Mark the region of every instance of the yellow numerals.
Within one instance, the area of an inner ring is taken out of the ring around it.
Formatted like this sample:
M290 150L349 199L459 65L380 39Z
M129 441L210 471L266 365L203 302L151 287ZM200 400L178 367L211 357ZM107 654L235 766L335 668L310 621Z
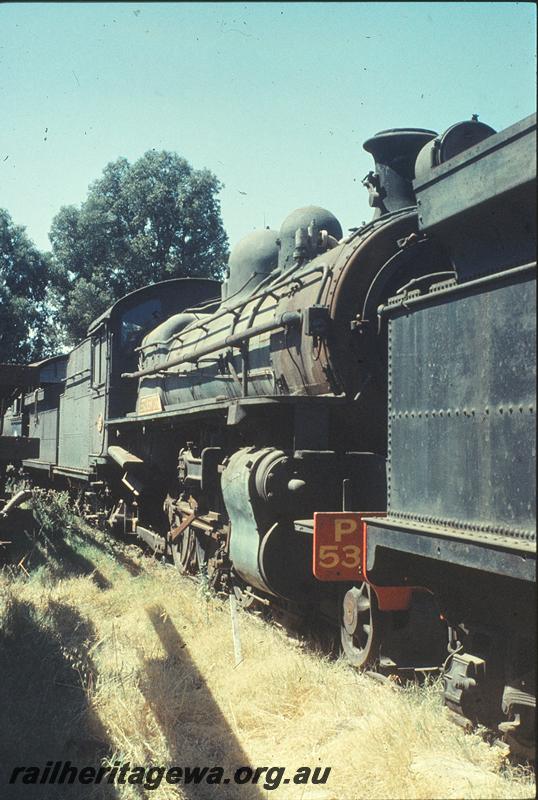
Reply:
M328 569L331 569L338 565L340 562L337 545L322 545L319 549L319 555L318 559L321 566Z
M343 558L341 562L344 567L350 568L354 568L359 566L361 562L361 553L359 545L345 545L342 549L345 554L345 558Z
M354 568L360 566L360 547L357 545L345 545L340 547L337 545L322 545L319 547L318 558L319 564L326 569L331 569L341 564L344 568ZM344 553L342 557L340 553L340 549Z

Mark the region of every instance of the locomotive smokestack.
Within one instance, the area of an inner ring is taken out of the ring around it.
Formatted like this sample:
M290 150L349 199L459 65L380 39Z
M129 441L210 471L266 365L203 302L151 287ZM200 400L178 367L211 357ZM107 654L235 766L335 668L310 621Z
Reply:
M370 206L375 208L374 219L388 212L415 205L416 201L412 185L416 158L423 146L437 135L433 130L411 129L393 129L381 131L364 143L363 148L374 156L375 172L368 173L363 182L370 194L369 200Z

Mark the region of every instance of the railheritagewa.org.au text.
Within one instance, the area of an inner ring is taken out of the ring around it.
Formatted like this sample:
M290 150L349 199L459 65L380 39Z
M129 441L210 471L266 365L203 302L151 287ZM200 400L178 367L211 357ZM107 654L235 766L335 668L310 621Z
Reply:
M82 766L74 765L69 761L49 761L43 766L14 766L8 784L39 785L73 784L84 785L99 784L138 785L148 790L157 790L162 783L173 784L205 784L209 785L232 784L236 785L255 784L266 790L273 790L282 785L326 784L329 779L331 767L301 767L291 772L282 766L257 767L247 766L240 766L232 773L227 772L222 766L140 766L119 762L107 767Z

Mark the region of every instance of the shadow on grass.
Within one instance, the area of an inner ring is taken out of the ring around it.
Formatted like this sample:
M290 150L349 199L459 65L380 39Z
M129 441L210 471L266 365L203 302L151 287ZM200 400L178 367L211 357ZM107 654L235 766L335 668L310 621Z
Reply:
M53 576L60 578L75 576L90 576L100 590L112 589L112 585L92 561L77 551L72 544L72 534L66 531L55 532L54 536L43 534L29 509L17 509L12 512L7 520L3 520L0 529L0 540L7 542L0 552L0 563L9 564L15 573L27 572L46 565Z
M140 687L167 742L170 755L170 763L177 766L224 767L224 776L233 779L234 771L241 767L250 766L248 757L237 740L234 732L217 704L202 675L190 656L185 643L164 609L158 605L147 609L148 616L165 651L165 658L148 660L145 665L146 679ZM198 785L181 783L179 787L186 797L201 800L218 797L251 800L260 800L268 795L261 788L263 777L259 786L246 784L236 786L231 779L229 785L219 784L211 785L204 781Z
M0 796L14 800L52 800L56 798L95 798L106 800L118 797L114 786L105 784L81 786L78 782L72 785L35 785L18 783L7 785L14 768L20 766L45 768L47 762L71 761L73 765L99 767L103 758L112 756L112 746L99 719L89 704L86 689L95 678L95 669L86 653L94 640L94 629L71 607L55 603L48 605L46 625L36 619L35 610L30 604L14 600L8 607L0 634Z
M128 571L131 576L136 577L144 572L143 567L133 560L116 546L115 537L121 541L125 540L112 533L101 534L105 536L110 536L110 540L105 543L101 541L89 531L82 528L76 530L76 536L91 546L94 547L111 558Z
M112 583L96 567L94 563L79 552L64 538L59 538L50 542L47 549L49 554L55 562L54 567L55 574L62 577L66 577L75 575L90 576L99 589L104 590L112 589Z

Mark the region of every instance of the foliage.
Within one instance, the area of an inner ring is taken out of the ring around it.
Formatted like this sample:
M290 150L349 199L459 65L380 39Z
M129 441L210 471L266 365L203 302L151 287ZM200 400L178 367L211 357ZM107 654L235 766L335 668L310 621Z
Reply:
M71 553L71 541L80 528L80 520L76 516L73 504L67 492L34 487L15 468L9 469L5 487L7 494L16 495L19 491L30 489L29 496L24 498L22 503L12 509L7 516L0 520L0 564L5 563L4 569L14 576L22 572L28 578L44 570L50 577L61 575L65 570L65 555Z
M77 521L69 495L66 491L57 491L34 488L31 501L32 513L37 526L37 536L42 535L47 539L62 538L76 526Z
M208 169L196 170L175 153L151 150L131 165L124 157L108 164L101 177L90 186L87 198L79 208L72 206L63 207L53 221L50 235L53 256L52 271L57 297L58 318L65 327L71 340L76 341L85 335L89 323L117 299L136 288L165 279L191 276L222 277L227 259L227 237L222 225L217 195L222 185Z
M47 323L47 287L49 276L49 261L47 256L39 252L25 233L25 228L14 224L8 212L0 208L0 362L7 363L27 362L41 358L49 353L54 346L49 335Z

